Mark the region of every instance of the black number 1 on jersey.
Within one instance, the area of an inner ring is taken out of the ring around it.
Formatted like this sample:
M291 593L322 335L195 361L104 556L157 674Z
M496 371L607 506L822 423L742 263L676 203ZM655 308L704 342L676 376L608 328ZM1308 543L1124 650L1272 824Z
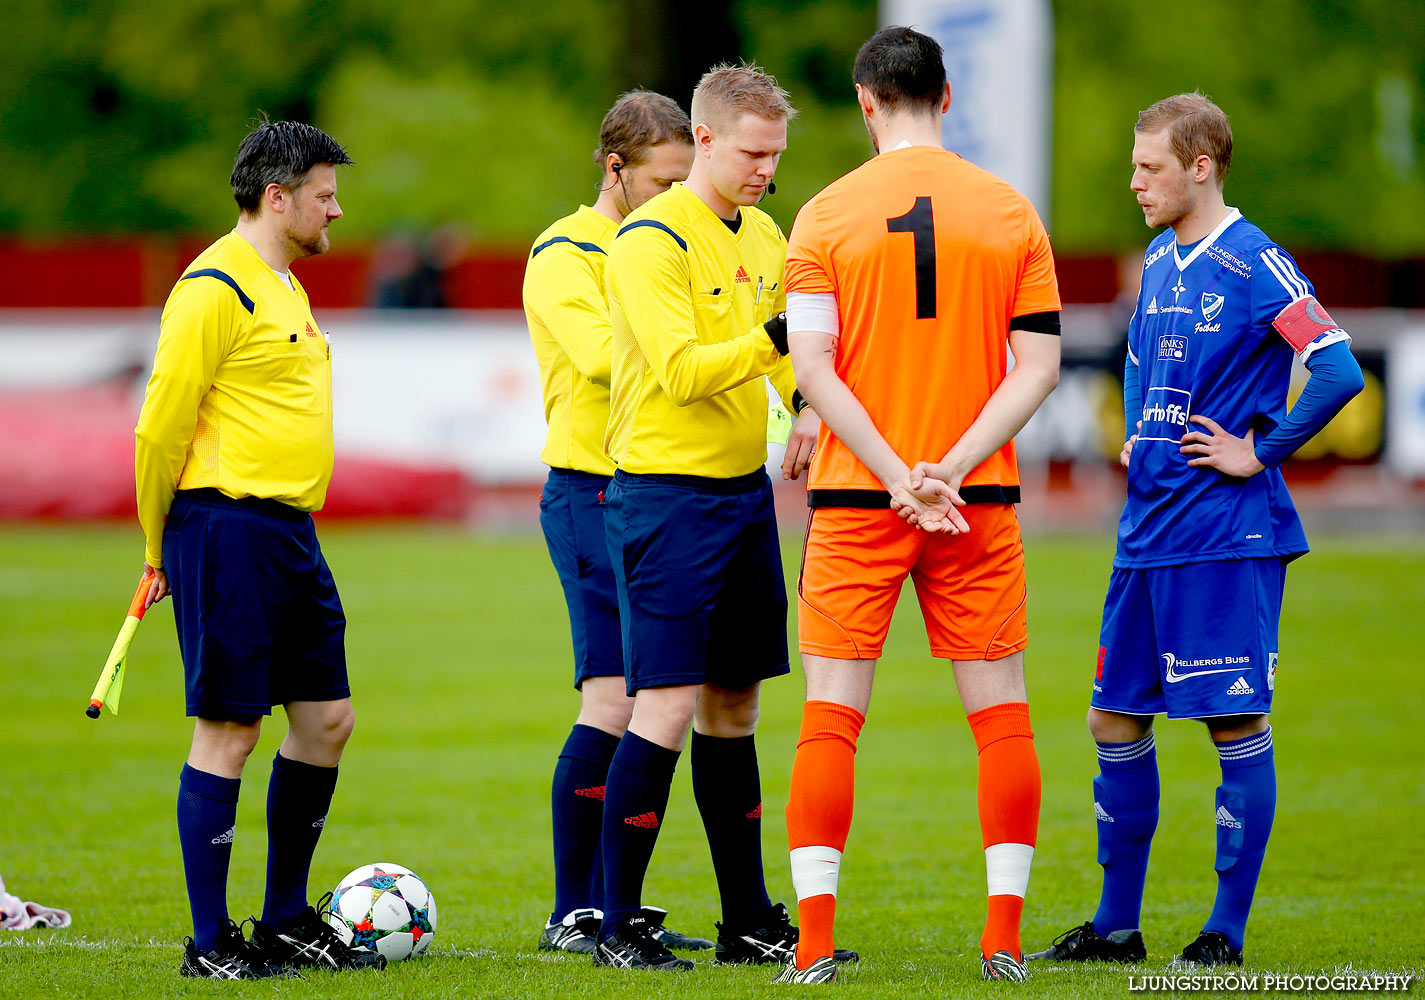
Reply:
M913 234L916 286L916 318L921 319L936 318L936 248L931 197L920 196L915 199L913 207L905 214L887 220L887 231L892 232L907 232Z

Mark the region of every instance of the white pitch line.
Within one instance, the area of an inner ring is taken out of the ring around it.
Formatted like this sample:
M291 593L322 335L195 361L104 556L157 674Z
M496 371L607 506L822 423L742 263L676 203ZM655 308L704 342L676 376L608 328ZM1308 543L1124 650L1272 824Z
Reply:
M0 949L21 949L66 948L96 950L137 947L148 948L182 948L181 942L162 941L150 938L145 941L137 940L104 939L94 940L83 936L72 938L53 934L43 937L30 938L18 936L0 936Z

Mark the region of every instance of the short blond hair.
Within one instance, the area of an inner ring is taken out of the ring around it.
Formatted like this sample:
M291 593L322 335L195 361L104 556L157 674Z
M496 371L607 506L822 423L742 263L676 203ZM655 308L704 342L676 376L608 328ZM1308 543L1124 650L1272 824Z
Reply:
M1167 130L1171 147L1182 167L1187 168L1200 155L1208 155L1217 166L1217 182L1222 183L1230 168L1233 144L1232 133L1228 116L1214 103L1199 91L1175 95L1157 102L1140 113L1134 128L1135 133L1144 134Z
M777 84L776 79L753 64L745 63L740 65L718 64L703 75L693 93L691 104L692 125L705 124L717 131L728 129L743 113L751 113L770 121L791 121L799 113L791 104L787 92Z

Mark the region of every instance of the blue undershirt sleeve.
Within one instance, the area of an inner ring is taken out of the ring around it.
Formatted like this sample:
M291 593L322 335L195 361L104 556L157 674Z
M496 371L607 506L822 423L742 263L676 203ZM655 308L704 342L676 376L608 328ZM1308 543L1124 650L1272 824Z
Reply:
M1142 415L1142 403L1139 367L1130 356L1126 356L1124 365L1123 386L1123 401L1125 416L1125 441L1137 433L1136 425Z
M1311 374L1296 403L1282 422L1268 435L1255 443L1254 452L1258 460L1267 468L1275 468L1330 422L1346 403L1365 387L1362 372L1347 343L1340 342L1313 352L1304 362Z

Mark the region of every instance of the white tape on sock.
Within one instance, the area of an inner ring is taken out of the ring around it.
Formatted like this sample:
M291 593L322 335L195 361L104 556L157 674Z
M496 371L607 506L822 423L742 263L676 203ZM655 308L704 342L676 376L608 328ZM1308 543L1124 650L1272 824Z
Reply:
M1015 843L1001 843L985 848L988 895L1014 895L1023 898L1026 893L1034 851L1034 846Z
M809 846L793 849L790 853L792 877L798 901L809 897L827 894L836 896L842 852L826 846Z

